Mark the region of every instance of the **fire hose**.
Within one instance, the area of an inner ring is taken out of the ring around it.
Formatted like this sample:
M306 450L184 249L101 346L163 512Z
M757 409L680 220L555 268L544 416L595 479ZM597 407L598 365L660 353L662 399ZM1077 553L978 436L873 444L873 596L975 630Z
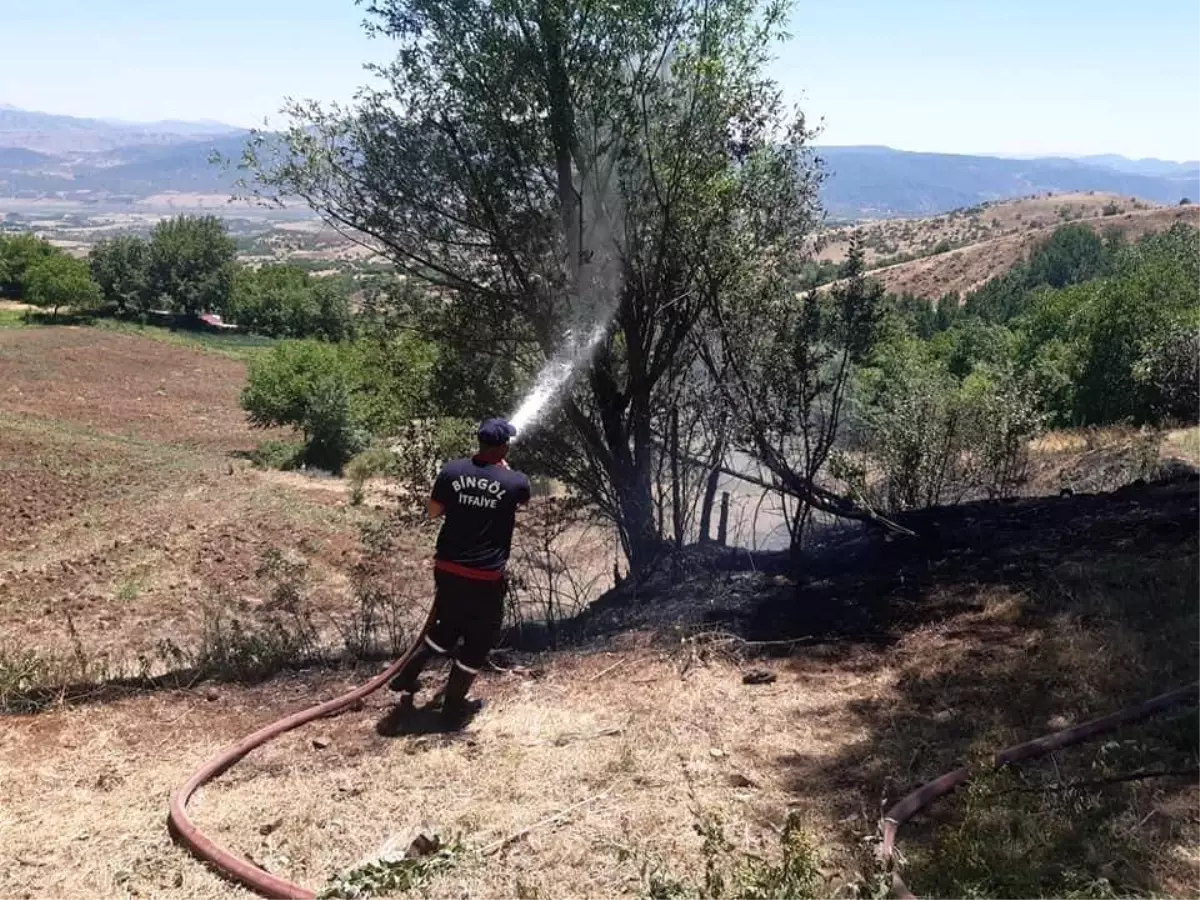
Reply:
M992 763L993 770L1087 741L1124 725L1147 718L1192 698L1200 687L1200 681L1163 694L1137 705L1097 719L1007 748L996 755ZM971 768L964 766L939 776L911 792L890 808L885 814L881 854L884 864L891 867L893 895L901 900L917 900L896 870L896 840L900 828L906 821L941 797L967 782L973 774Z
M274 875L222 847L206 835L188 818L186 805L197 790L263 744L306 723L338 713L381 688L404 667L420 645L418 639L403 656L378 675L341 696L277 720L218 752L193 773L171 796L168 821L170 832L200 859L263 896L283 900L315 900L315 891ZM1128 723L1142 720L1191 698L1200 686L1197 682L1161 695L1136 706L1008 748L995 756L992 767L996 769L1086 741ZM962 766L915 789L890 808L885 815L881 855L886 865L892 866L892 893L903 900L917 900L895 869L896 841L900 827L917 813L971 779L972 769ZM432 607L420 633L428 629L434 619Z
M274 875L222 847L202 832L187 816L187 803L199 788L228 769L256 748L281 735L314 720L335 714L351 706L382 687L405 666L420 645L419 636L408 651L382 673L341 696L300 711L267 725L235 743L226 747L203 764L171 796L168 823L171 833L197 856L225 874L265 897L281 900L312 900L316 895L315 891ZM419 635L423 633L434 623L432 606Z

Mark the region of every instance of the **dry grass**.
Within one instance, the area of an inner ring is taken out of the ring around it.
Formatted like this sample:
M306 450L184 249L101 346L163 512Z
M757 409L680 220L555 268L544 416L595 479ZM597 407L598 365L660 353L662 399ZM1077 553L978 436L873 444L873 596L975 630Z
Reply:
M848 254L851 236L857 235L861 241L867 265L874 265L890 257L906 254L916 256L929 255L942 241L957 247L1071 222L1102 218L1113 219L1112 210L1118 215L1164 208L1157 204L1107 193L1062 193L1036 196L981 205L973 208L956 210L939 216L913 219L887 219L833 229L824 235L817 259L841 263Z
M566 819L536 830L485 860L470 854L428 888L433 896L606 896L643 889L643 863L679 878L696 878L703 862L692 809L720 810L738 846L769 847L789 808L801 809L819 831L831 831L829 793L845 789L816 784L799 793L788 789L777 760L788 755L824 759L861 735L839 711L850 699L877 691L884 676L800 663L772 686L743 687L736 666L717 661L681 676L674 660L634 655L599 680L613 656L573 657L559 656L544 679L486 679L481 691L491 702L463 737L382 737L376 732L387 698L374 696L365 709L284 737L240 764L194 802L195 818L212 836L276 871L318 886L337 872L406 844L420 832L461 836L469 847L480 849L592 797ZM199 897L242 895L171 845L162 820L169 791L200 760L257 723L345 689L346 679L279 680L262 689L222 689L214 698L184 693L125 701L98 710L76 709L12 720L0 739L0 787L8 797L0 837L15 865L0 872L0 894L7 896L116 896L131 893ZM332 738L328 749L315 750L311 739L320 733ZM861 827L871 833L874 810L866 808Z
M872 885L869 853L883 807L913 785L974 755L1112 710L1194 670L1195 578L1195 536L1179 523L1187 498L1177 491L1161 516L1152 501L1122 500L1125 520L1105 520L1101 504L1048 501L1019 512L1029 543L1016 543L1017 524L999 518L954 526L983 534L976 544L929 555L827 601L870 600L873 592L897 610L893 645L885 651L819 644L767 665L779 676L774 685L743 685L737 640L663 650L646 634L626 635L622 652L543 656L541 677L486 675L478 689L490 704L461 736L408 733L381 694L335 720L315 723L255 753L197 796L193 816L215 838L283 875L320 887L336 874L402 847L421 831L461 840L465 849L418 891L433 896L643 896L674 884L697 896L711 858L696 823L717 812L737 850L777 857L779 827L796 811L819 840L827 895L845 897ZM73 652L62 612L71 610L74 634L88 652L135 653L163 636L194 636L202 600L223 585L250 622L269 622L274 596L260 561L272 549L306 565L305 599L315 611L344 617L352 611L350 578L362 554L356 529L379 511L349 506L344 492L304 478L255 472L227 455L249 437L232 403L241 363L123 336L103 354L82 346L71 329L29 329L33 349L0 344L24 362L0 361L15 403L0 414L0 470L29 492L3 491L6 521L32 508L35 525L0 532L0 633L14 646ZM203 758L269 720L342 692L371 672L286 674L258 686L210 685L7 717L0 732L1 897L247 897L174 846L164 826L168 794ZM1113 880L1176 896L1196 894L1195 780L1133 788L1105 806L1101 853L1127 841ZM947 874L939 854L975 844L938 845L945 835L968 835L980 812L1018 808L992 796L984 806L951 806L904 834L917 889ZM430 590L422 561L430 534L388 548L385 578L417 613ZM135 373L162 379L174 357L199 374L186 390L167 387L140 418L128 398L148 395ZM1123 448L1127 434L1045 438L1038 452L1064 458ZM570 560L589 552L599 570L608 548L567 542L554 551ZM1162 734L1140 734L1140 761L1170 748ZM960 611L920 624L907 613L942 608ZM1163 445L1195 447L1191 432L1169 435ZM791 605L825 601L816 583ZM485 856L480 851L533 826L528 834ZM1043 821L1057 828L1065 820L1056 806ZM91 408L87 399L112 406L111 418Z
M851 234L857 233L864 244L865 261L891 293L907 292L935 300L952 291L964 295L1005 272L1060 226L1074 221L1102 233L1114 228L1130 242L1147 233L1166 230L1178 221L1200 224L1200 211L1195 206L1167 207L1110 195L1069 194L1024 199L959 211L931 219L889 220L835 231L825 236L817 259L841 261L848 251ZM919 258L893 264L889 260L905 255ZM1105 215L1114 206L1120 210L1116 215Z

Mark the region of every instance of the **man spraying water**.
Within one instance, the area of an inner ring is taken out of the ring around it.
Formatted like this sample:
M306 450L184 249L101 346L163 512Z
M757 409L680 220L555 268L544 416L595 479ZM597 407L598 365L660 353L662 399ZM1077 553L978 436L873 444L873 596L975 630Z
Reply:
M461 727L479 708L482 702L467 700L468 691L498 638L502 624L506 569L509 557L517 507L530 501L531 487L527 476L510 468L506 460L510 443L518 432L510 422L499 418L485 420L478 429L479 449L474 456L449 462L438 475L426 507L431 518L445 516L437 542L434 565L435 597L431 624L410 661L388 686L409 698L418 690L421 671L435 655L454 657L443 697L442 713L449 727Z

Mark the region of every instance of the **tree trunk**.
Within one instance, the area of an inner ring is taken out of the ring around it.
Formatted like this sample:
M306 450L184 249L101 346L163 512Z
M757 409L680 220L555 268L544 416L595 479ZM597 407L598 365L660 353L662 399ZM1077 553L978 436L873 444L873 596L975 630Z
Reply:
M672 410L670 417L670 454L672 505L672 520L676 549L682 549L686 538L685 529L685 514L683 506L683 485L681 481L678 408Z
M721 474L719 466L725 456L725 441L722 421L722 433L709 459L709 472L702 501L699 530L699 538L702 542L710 540L711 520Z

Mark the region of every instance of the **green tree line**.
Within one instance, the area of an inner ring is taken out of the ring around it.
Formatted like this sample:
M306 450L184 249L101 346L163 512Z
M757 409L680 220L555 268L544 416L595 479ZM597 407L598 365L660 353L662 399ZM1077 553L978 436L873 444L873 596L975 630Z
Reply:
M242 266L236 260L236 245L222 221L214 216L180 216L157 223L148 238L125 236L100 241L84 260L78 260L31 234L0 236L0 292L56 313L62 306L87 315L106 307L119 316L139 317L158 310L193 318L210 312L251 332L278 337L311 337L334 341L348 337L353 326L348 301L351 286L345 279L315 277L301 267L290 265Z

